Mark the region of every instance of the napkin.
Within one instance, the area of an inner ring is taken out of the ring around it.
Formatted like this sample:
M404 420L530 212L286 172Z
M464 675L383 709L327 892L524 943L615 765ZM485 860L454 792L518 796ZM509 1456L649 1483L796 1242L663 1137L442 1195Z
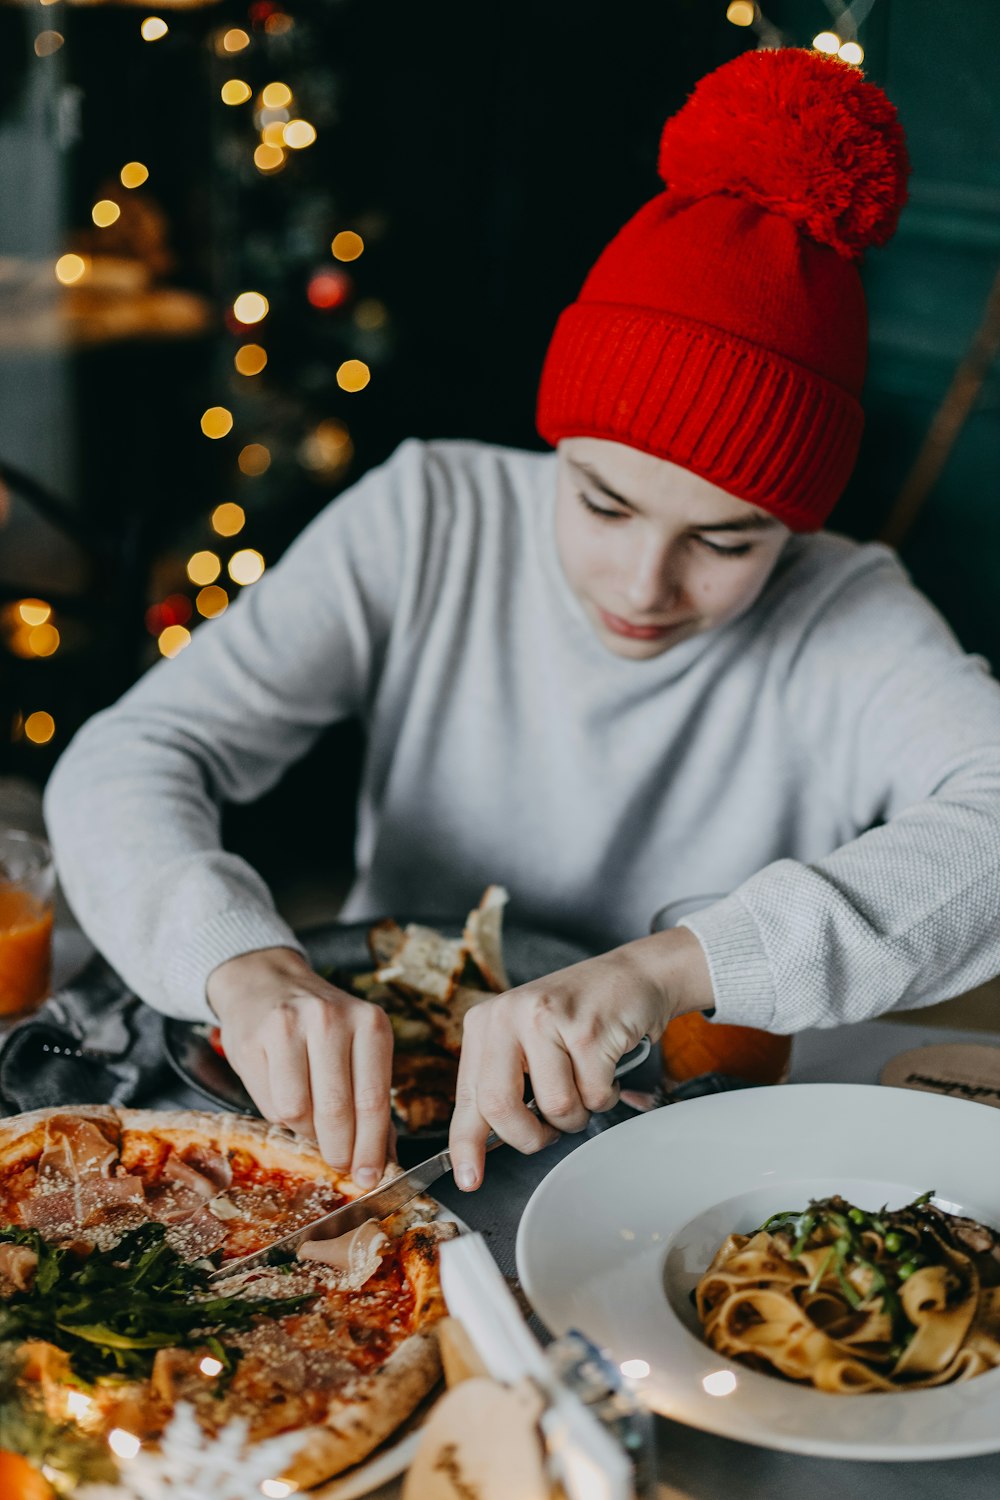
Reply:
M50 997L34 1015L14 1027L0 1045L0 1114L80 1103L123 1105L138 1104L161 1087L169 1068L163 1046L163 1018L132 993L117 974L98 954L72 984Z

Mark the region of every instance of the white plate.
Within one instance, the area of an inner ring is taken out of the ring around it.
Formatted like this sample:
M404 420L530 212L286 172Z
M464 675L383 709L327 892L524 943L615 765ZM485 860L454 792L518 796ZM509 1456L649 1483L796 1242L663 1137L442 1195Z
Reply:
M863 1208L896 1207L931 1188L939 1205L1000 1227L1000 1111L930 1093L861 1085L805 1084L718 1094L655 1111L597 1136L559 1163L534 1192L523 1215L517 1239L517 1267L526 1294L554 1335L578 1327L622 1365L634 1360L638 1388L653 1409L675 1420L748 1443L812 1455L871 1460L943 1459L1000 1451L1000 1368L963 1383L933 1390L848 1397L821 1393L725 1362L700 1339L688 1295L728 1231L748 1232L774 1213L838 1191ZM724 1370L736 1379L709 1380ZM731 1390L712 1395L713 1384Z

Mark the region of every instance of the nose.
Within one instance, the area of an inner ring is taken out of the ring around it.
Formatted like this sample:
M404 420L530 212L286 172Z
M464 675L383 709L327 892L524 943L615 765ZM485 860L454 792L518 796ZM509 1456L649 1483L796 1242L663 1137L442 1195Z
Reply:
M674 605L681 591L681 581L678 561L671 544L649 541L633 560L627 590L627 597L630 607L638 613L662 613Z

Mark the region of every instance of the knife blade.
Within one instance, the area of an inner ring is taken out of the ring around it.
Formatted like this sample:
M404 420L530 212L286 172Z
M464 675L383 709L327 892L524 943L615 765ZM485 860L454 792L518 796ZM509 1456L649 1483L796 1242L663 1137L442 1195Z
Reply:
M363 1195L340 1206L323 1216L272 1242L262 1249L224 1263L209 1276L209 1282L216 1282L268 1263L274 1254L295 1254L303 1243L316 1239L335 1239L350 1232L371 1219L383 1219L394 1213L452 1169L451 1153L445 1149ZM613 1075L617 1079L645 1062L651 1049L650 1038L644 1036L637 1045L620 1060ZM486 1141L485 1150L490 1151L504 1142L492 1131ZM532 1099L527 1107L537 1114L537 1106Z

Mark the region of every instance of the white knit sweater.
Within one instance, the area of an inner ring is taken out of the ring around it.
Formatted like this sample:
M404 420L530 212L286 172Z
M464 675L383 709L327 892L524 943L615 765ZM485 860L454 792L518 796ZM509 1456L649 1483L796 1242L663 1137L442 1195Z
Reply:
M642 935L662 903L704 892L732 892L689 921L709 958L719 1019L794 1031L940 1000L1000 972L1000 689L980 660L966 656L888 550L826 534L791 538L762 596L742 617L643 661L624 660L603 648L562 574L553 535L556 458L466 442L409 442L321 513L283 558L175 659L158 664L116 705L87 724L63 755L46 790L46 815L66 893L85 930L140 994L169 1014L206 1018L205 979L218 963L252 949L295 942L257 873L218 846L220 800L250 801L272 785L332 720L359 714L367 730L354 887L343 917L467 909L491 880L511 890L511 919L578 938L596 950ZM289 840L322 840L339 789L331 780L329 798Z

